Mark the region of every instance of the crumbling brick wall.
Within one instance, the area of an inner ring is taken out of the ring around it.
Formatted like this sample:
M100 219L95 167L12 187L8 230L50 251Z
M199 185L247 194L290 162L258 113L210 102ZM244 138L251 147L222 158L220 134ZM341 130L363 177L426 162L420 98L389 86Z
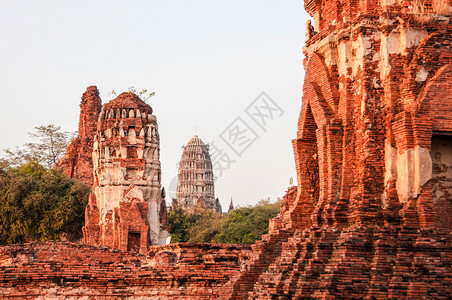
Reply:
M452 202L451 186L452 142L452 38L451 14L437 13L431 1L326 1L306 0L304 5L315 21L315 28L310 28L307 44L304 49L306 74L297 137L293 142L298 182L298 192L295 200L288 194L284 201L294 203L273 221L272 231L264 240L280 239L281 255L267 263L272 254L261 250L252 257L249 270L240 276L245 284L235 287L233 297L263 299L276 297L325 298L416 298L447 299L451 297L452 272L450 255Z
M164 191L161 186L160 141L156 116L152 114L153 109L136 95L130 92L124 92L103 106L98 119L92 148L94 181L93 188L85 213L85 224L83 228L84 240L85 244L104 246L129 251L134 251L146 254L150 245L165 244L169 235Z
M55 168L62 170L65 175L71 178L79 179L89 186L92 186L93 182L93 175L92 150L97 127L98 116L102 107L102 102L99 96L99 92L96 86L89 86L83 95L80 107L80 112L78 132L78 136L71 141L63 158L56 163Z
M250 246L209 244L174 244L155 247L146 255L65 242L42 242L0 247L0 298L50 298L79 299L85 297L92 299L120 299L124 298L169 299L218 299L223 285L238 272L250 255Z

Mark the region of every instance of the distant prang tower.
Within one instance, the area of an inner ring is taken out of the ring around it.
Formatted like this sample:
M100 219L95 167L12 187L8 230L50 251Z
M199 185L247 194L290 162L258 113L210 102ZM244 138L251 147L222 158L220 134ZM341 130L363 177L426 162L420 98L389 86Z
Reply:
M169 235L166 207L164 198L165 193L161 186L161 169L159 157L160 146L158 129L156 117L152 113L152 108L136 95L130 92L125 92L103 106L98 118L96 136L95 134L92 156L94 179L93 188L85 214L85 225L83 229L84 243L135 252L147 253L149 246L165 244Z
M190 212L205 209L219 212L223 212L218 198L215 200L214 191L214 177L212 168L212 164L209 152L207 147L199 137L196 135L185 145L179 165L178 173L177 190L176 199L173 199L173 207L180 207Z

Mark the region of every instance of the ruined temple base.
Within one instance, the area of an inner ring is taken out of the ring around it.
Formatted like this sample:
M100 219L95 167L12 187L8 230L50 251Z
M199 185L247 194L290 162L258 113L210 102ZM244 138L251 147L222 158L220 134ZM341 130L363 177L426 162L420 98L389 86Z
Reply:
M326 226L301 230L275 230L253 245L195 244L181 243L151 247L150 252L146 255L66 242L44 242L0 247L0 298L40 299L117 299L125 297L132 299L356 299L451 299L452 274L451 267L450 234L433 230L419 230L411 228L368 226L355 226L339 229Z
M0 247L0 299L7 299L122 299L126 297L130 299L216 299L220 297L221 287L237 273L250 254L250 246L207 244L175 244L151 247L149 254L145 255L65 242L43 242Z

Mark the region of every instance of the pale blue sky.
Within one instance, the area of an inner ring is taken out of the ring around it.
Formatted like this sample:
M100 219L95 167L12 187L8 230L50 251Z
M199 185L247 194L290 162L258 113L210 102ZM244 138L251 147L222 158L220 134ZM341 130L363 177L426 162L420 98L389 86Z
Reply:
M161 139L162 185L171 191L170 182L177 173L176 165L180 159L181 148L196 132L207 143L214 141L236 161L218 178L215 189L225 210L232 196L237 205L254 204L263 198L270 197L274 200L283 195L291 177L296 178L291 140L296 137L297 121L301 103L303 72L302 66L305 23L308 17L303 8L303 0L248 0L216 1L212 0L170 1L8 1L0 0L0 96L2 108L0 114L0 149L18 147L29 141L28 133L36 126L56 123L66 131L77 131L80 99L87 86L97 85L105 104L110 90L126 91L129 86L156 91L156 96L149 101L158 120ZM238 116L255 131L259 138L239 157L218 137ZM285 113L267 122L266 132L257 126L243 110L264 90Z

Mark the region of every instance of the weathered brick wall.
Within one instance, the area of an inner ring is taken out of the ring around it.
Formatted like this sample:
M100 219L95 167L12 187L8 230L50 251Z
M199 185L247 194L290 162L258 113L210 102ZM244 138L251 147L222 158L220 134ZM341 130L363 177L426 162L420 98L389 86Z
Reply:
M440 14L432 1L313 1L305 1L306 9L315 19L317 33L312 35L304 49L306 74L297 137L293 142L298 180L297 198L293 201L292 190L284 198L287 204L294 203L273 221L270 233L264 240L279 240L278 254L275 260L269 246L259 250L256 245L247 270L241 274L242 288L236 287L234 297L262 299L280 298L363 298L448 299L452 297L451 241L452 191L452 93L452 30L450 13Z
M70 142L63 158L56 163L55 168L61 169L66 176L79 179L89 186L92 186L93 182L93 173L92 152L94 137L96 133L98 116L101 110L102 102L99 96L99 92L96 86L89 86L83 95L80 107L80 116L79 121L78 136Z
M236 272L237 274L250 255L250 246L207 244L175 244L152 247L149 255L144 255L64 242L44 242L10 246L0 248L0 298L43 298L75 299L86 297L97 299L139 298L144 299L217 299L222 292L222 287Z
M92 149L94 181L93 188L85 213L85 226L83 227L84 241L87 244L143 253L147 253L149 245L166 244L168 236L168 225L165 198L165 194L161 186L160 143L157 120L151 107L130 91L121 94L103 106L96 124L96 132Z

